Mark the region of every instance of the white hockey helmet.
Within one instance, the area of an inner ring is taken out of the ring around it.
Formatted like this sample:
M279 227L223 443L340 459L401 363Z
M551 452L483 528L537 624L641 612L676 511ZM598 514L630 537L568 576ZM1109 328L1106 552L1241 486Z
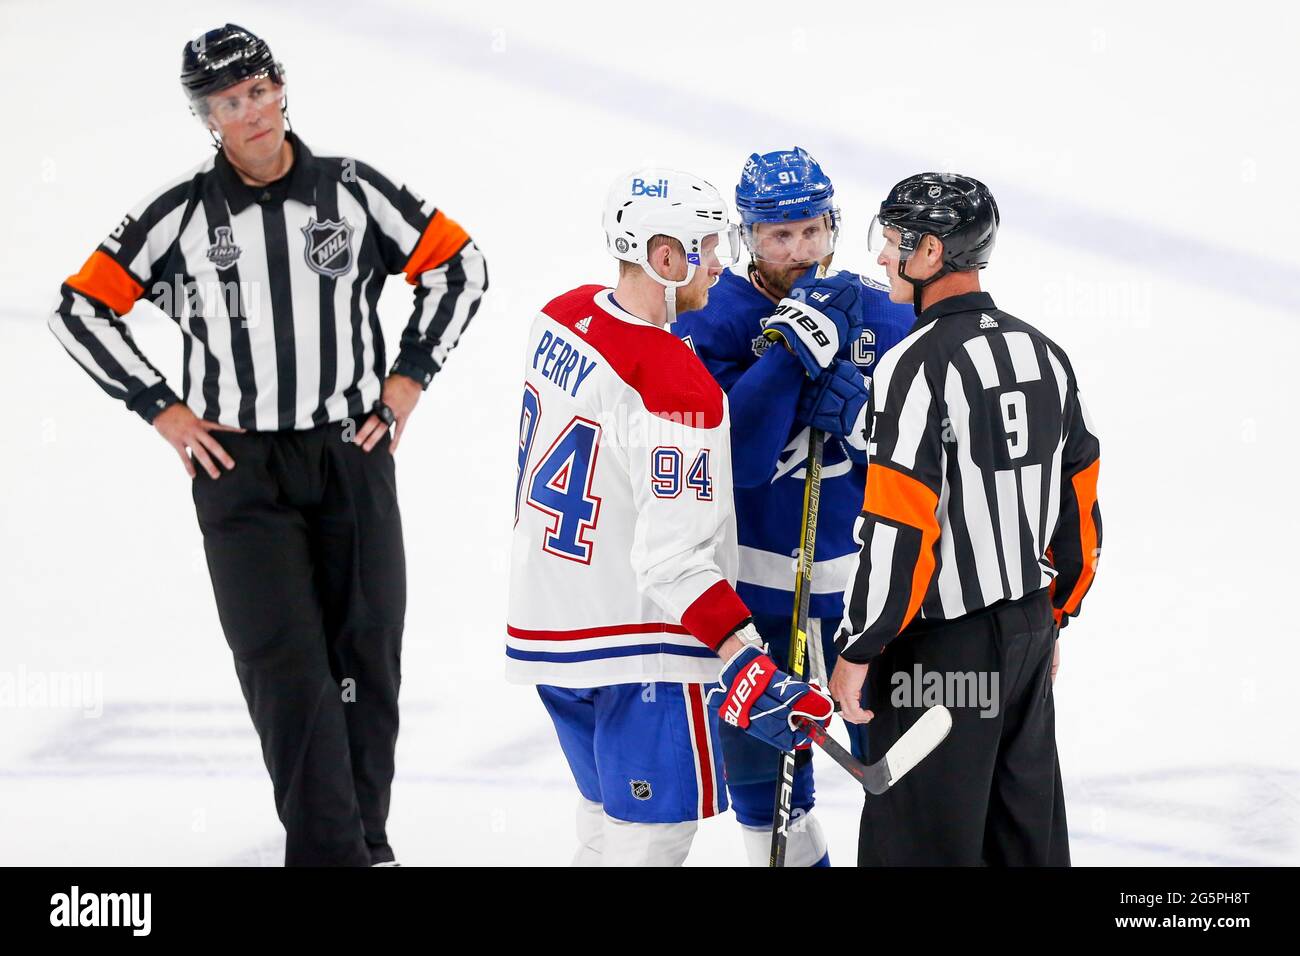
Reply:
M701 261L701 250L705 239L713 234L719 237L715 255L724 268L737 260L740 248L739 230L730 219L726 202L716 188L703 179L679 170L653 167L635 170L619 176L611 187L606 202L603 223L609 250L617 259L641 265L647 274L668 289L679 288L691 282ZM687 258L687 272L684 279L676 281L660 276L647 261L649 240L656 235L668 236L680 242Z

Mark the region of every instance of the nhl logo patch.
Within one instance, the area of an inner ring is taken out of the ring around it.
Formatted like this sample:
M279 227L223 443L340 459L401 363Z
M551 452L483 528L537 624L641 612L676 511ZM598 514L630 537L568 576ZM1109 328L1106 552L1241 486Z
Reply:
M332 277L339 277L351 269L353 262L352 237L354 230L346 219L317 221L313 217L302 229L305 240L304 256L309 267L321 275Z
M212 262L218 271L223 271L231 267L238 260L242 251L240 247L234 243L231 226L217 226L214 231L215 242L208 249L206 253L207 258Z
M645 780L631 780L630 784L632 796L639 801L645 801L651 799L652 795L652 789L650 783Z

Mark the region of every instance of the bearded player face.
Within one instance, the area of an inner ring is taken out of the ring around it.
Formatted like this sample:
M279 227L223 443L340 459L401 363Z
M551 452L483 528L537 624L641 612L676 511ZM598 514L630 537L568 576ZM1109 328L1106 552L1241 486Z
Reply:
M764 290L777 299L787 296L796 280L812 266L818 263L829 266L833 249L833 232L829 214L806 219L787 222L762 222L754 224L750 236L752 265Z

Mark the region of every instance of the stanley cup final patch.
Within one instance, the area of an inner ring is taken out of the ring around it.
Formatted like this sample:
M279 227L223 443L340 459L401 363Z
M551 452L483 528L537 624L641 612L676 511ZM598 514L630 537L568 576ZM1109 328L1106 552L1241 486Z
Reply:
M212 262L218 271L223 271L231 267L239 258L242 250L234 241L231 226L219 226L214 229L214 242L208 249L206 253L207 258Z
M310 268L324 276L337 277L346 273L353 265L352 239L354 230L346 219L317 221L313 217L302 229L305 240L305 259Z

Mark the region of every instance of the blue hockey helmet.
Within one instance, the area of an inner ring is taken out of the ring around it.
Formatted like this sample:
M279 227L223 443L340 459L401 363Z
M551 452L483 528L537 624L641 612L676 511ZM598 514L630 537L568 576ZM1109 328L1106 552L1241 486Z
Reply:
M752 253L756 252L753 237L754 224L800 221L829 215L829 245L824 254L832 252L840 221L839 210L834 204L834 190L832 182L815 159L803 148L797 146L792 149L751 155L745 164L736 191L736 205L741 219L743 236Z

